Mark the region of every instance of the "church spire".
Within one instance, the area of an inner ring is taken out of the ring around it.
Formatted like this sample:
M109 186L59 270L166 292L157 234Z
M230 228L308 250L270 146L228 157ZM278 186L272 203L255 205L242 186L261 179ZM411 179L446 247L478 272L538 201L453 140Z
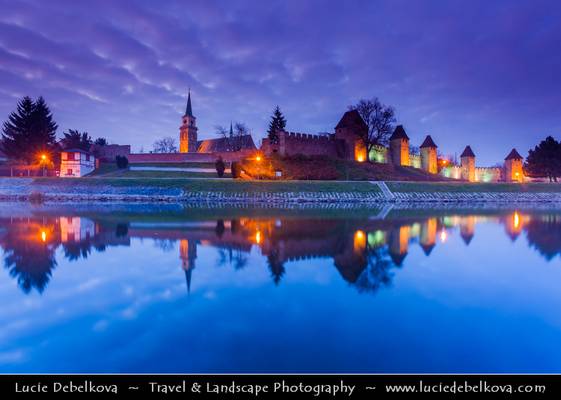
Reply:
M232 121L230 124L230 132L229 130L230 137L233 137L233 130Z
M192 117L193 116L192 112L191 99L190 94L190 90L189 88L188 97L186 111L185 115L188 116Z

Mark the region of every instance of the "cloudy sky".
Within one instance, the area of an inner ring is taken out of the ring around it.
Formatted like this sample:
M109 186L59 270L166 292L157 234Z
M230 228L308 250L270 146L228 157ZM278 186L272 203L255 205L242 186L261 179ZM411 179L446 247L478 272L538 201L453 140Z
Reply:
M546 134L561 138L561 8L555 1L360 1L318 1L312 0L256 1L212 0L196 1L88 1L0 0L0 119L5 119L22 96L44 96L52 109L62 131L71 128L88 131L93 137L104 136L114 143L131 143L134 149L150 150L155 139L164 136L177 136L189 86L192 90L193 108L203 138L213 138L216 124L228 125L230 120L246 122L257 141L264 136L272 109L278 104L287 116L289 130L310 133L331 131L346 108L360 98L376 96L396 109L398 118L416 145L430 132L444 154L460 153L466 144L471 144L481 164L491 165L502 160L513 146L523 154Z

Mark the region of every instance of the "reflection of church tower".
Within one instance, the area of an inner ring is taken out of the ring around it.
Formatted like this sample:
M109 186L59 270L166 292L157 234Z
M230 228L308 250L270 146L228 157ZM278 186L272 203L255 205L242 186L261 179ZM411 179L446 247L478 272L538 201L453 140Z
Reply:
M422 223L421 227L420 240L420 244L425 254L428 256L431 252L434 247L436 242L437 226L437 219L433 217L428 219Z
M407 254L408 249L408 245L410 237L410 226L404 225L397 228L393 228L390 230L389 241L389 253L393 261L397 266L401 266Z
M195 267L196 251L196 242L192 240L185 239L181 239L179 247L180 257L182 261L182 268L185 272L187 287L187 291L190 292L191 278L192 272Z
M464 241L466 245L469 245L474 236L475 224L475 216L469 216L465 217L462 217L460 221L460 235Z
M197 134L196 119L193 115L192 110L190 94L189 90L186 110L185 114L182 118L182 124L180 128L180 153L197 152Z

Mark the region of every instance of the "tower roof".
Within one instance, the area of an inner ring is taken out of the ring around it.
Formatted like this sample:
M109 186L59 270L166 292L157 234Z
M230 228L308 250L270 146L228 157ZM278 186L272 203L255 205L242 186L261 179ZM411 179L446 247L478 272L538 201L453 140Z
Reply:
M230 137L233 137L233 130L232 121L230 125L230 129L229 131Z
M475 155L470 146L468 144L464 150L461 155L460 157L475 157Z
M523 159L523 157L519 154L515 148L513 148L510 153L509 153L505 159L506 160L514 160Z
M335 128L345 128L349 127L363 129L368 129L367 125L357 110L349 110L344 114L338 123Z
M394 131L390 137L389 140L402 139L410 140L406 133L402 125L397 125Z
M431 136L429 135L427 135L420 147L421 148L436 148L438 147L434 142Z
M188 116L193 117L192 110L191 99L190 95L190 91L189 89L187 103L186 109L185 116Z

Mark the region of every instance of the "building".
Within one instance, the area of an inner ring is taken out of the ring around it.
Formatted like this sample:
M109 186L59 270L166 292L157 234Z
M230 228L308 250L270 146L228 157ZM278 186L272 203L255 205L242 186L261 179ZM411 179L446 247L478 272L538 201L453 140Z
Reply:
M233 133L232 125L230 125L230 133L229 137L225 137L198 141L198 129L196 125L196 118L193 114L191 98L189 90L187 102L186 111L182 118L182 125L180 126L179 149L179 153L209 153L235 151L248 150L256 150L256 147L250 134L235 137Z
M508 182L524 182L524 177L522 163L523 157L519 154L514 147L505 159L504 167L505 171L505 180Z
M96 161L95 157L92 153L79 149L68 149L61 152L60 177L82 177L94 171L96 166Z

